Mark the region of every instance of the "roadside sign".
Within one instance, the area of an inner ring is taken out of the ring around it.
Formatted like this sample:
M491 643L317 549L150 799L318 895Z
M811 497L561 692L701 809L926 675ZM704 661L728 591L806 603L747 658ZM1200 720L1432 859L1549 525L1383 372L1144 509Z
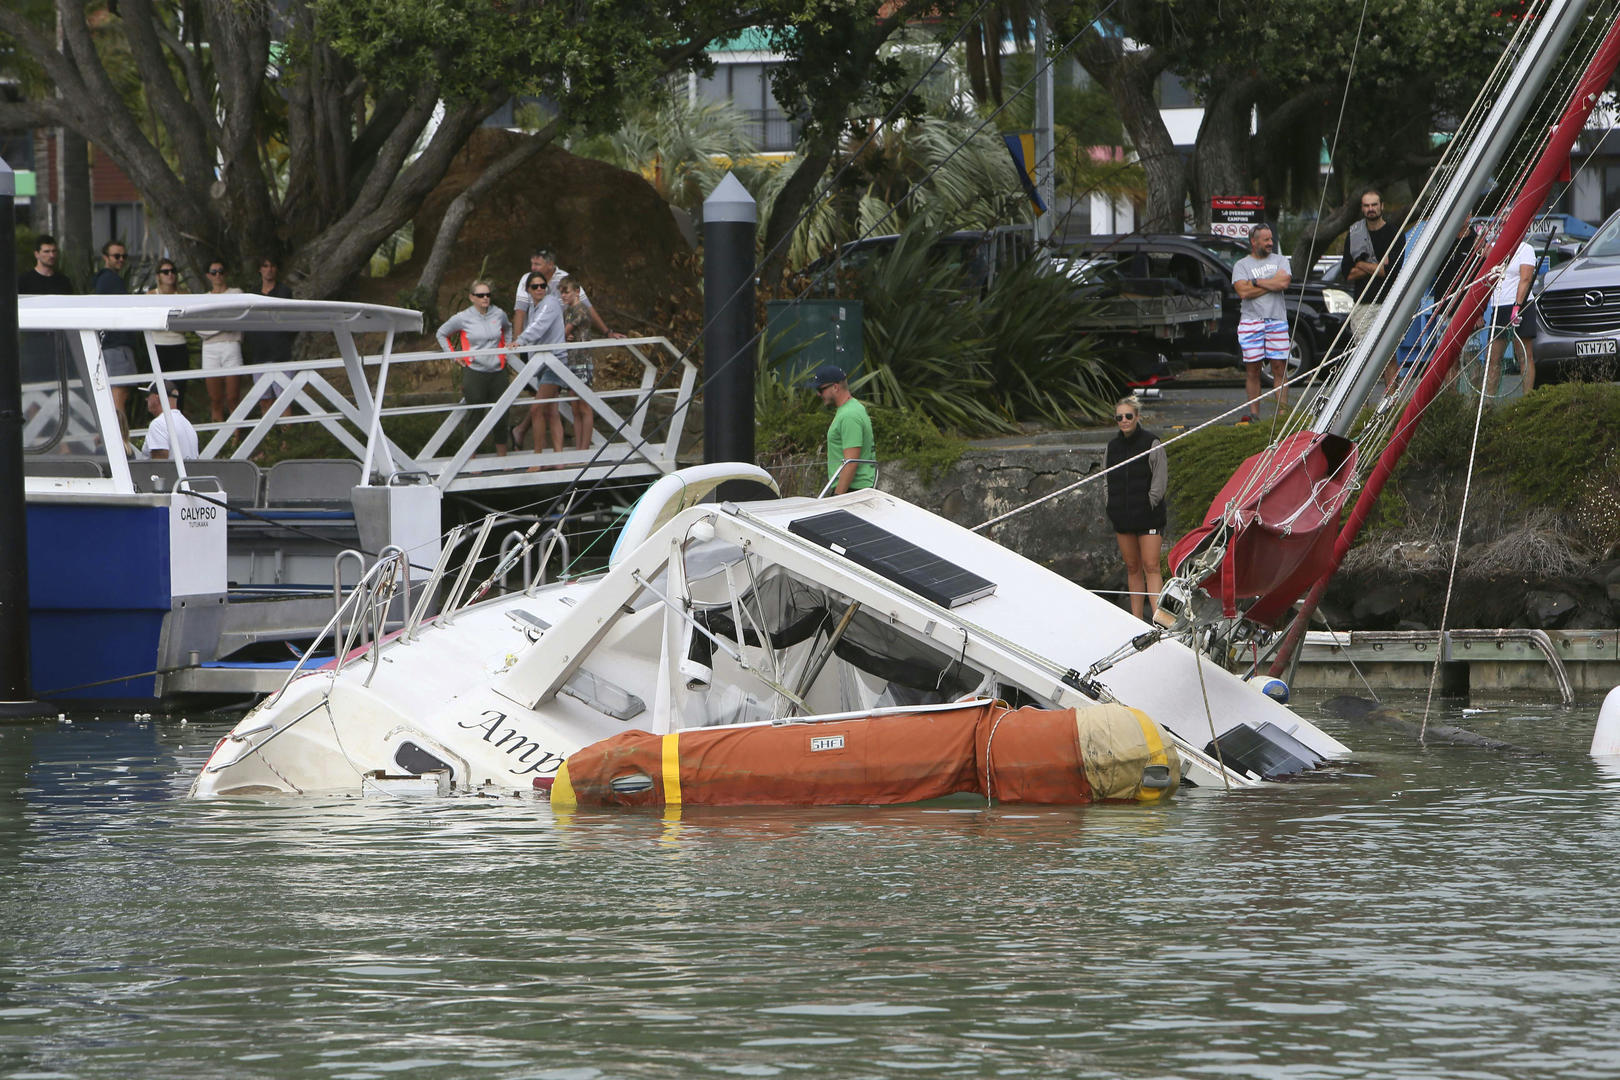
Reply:
M1253 226L1264 221L1265 201L1263 196L1244 195L1240 196L1212 196L1210 200L1211 208L1211 231L1217 235L1243 239L1247 237Z

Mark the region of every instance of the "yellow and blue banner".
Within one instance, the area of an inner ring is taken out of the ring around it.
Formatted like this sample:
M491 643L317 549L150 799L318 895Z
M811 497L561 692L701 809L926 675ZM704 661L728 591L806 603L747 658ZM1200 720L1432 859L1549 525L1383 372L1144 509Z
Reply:
M1003 139L1010 153L1022 184L1038 215L1046 212L1047 208L1040 196L1036 180L1037 157L1035 151L1034 136L1032 132L1003 134Z

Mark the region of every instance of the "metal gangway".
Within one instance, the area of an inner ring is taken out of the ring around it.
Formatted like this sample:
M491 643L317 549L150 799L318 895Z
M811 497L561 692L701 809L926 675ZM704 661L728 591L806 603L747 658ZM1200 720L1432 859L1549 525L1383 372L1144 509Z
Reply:
M426 476L444 492L554 486L604 476L653 478L674 471L697 378L697 368L665 337L653 336L446 354L437 350L393 352L394 332L374 333L382 348L363 352L361 335L340 329L332 335L339 355L276 364L250 364L223 370L164 370L148 335L149 360L159 380L184 387L185 411L199 435L202 459L249 462L275 447L270 437L315 424L327 437L325 457L349 455L372 483L385 483L400 475ZM57 378L23 378L24 444L32 456L60 458L57 475L111 478L120 489L131 482L128 464L148 430L135 425L122 440L101 389L119 387L135 395L154 375L110 375L101 354L101 334L137 317L150 321L151 296L70 298L102 301L100 305L74 304L81 326L54 321ZM478 449L492 433L504 434L538 400L534 390L542 369L549 369L565 384L558 396L546 400L569 422L575 400L587 404L595 416L587 449L575 449L570 437L561 452L515 448L504 456ZM414 389L426 382L458 384L462 357L499 355L511 377L502 396L490 404L468 404L455 389L436 393ZM614 355L628 359L635 376L632 385L588 386L570 369L566 357L592 357L600 379L606 357ZM225 376L239 377L242 396L222 421L208 420L204 381ZM168 325L183 332L187 318L218 324L222 306L213 297L165 296L179 316ZM270 301L231 294L248 321L275 310L318 307L322 302Z

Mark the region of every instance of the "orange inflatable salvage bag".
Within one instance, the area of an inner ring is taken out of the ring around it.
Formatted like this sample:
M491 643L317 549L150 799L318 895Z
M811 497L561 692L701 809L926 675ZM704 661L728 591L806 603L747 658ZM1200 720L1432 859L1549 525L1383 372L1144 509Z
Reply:
M826 721L800 720L690 729L665 735L629 731L586 747L567 758L550 787L554 805L666 807L671 806L801 806L909 803L969 792L1002 802L1077 804L1103 800L1153 801L1173 791L1180 781L1180 757L1157 724L1140 711L1117 705L1100 705L1078 710L1011 709L994 702L973 702L958 707Z

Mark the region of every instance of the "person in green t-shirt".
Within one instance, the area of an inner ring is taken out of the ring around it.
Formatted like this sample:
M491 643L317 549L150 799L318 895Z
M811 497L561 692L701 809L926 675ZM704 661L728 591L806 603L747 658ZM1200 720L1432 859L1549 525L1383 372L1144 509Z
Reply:
M827 444L829 482L835 481L834 492L839 493L873 487L875 482L875 443L871 421L862 403L855 399L848 388L846 373L837 365L822 365L812 375L812 380L823 402L836 410L828 431Z

